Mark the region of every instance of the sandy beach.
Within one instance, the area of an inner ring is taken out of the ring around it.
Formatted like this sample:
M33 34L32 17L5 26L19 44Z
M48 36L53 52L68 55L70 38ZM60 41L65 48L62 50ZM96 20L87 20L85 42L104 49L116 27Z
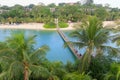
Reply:
M8 24L0 24L0 29L26 29L39 30L56 30L56 28L53 29L45 28L42 26L45 24L41 23L24 23L22 24L10 24L12 25ZM70 23L68 27L66 28L59 28L62 30L72 30L76 28L73 28L74 24L77 24L75 23ZM103 24L104 27L108 26L107 27L110 25L114 25L116 24L112 21L104 21Z
M52 29L48 28L44 28L43 25L45 24L41 23L24 23L22 24L10 24L12 25L8 24L2 24L0 25L0 29L26 29L39 30L56 30L56 28ZM75 24L72 23L68 25L70 26L66 28L59 28L62 30L73 30L75 28L71 27Z

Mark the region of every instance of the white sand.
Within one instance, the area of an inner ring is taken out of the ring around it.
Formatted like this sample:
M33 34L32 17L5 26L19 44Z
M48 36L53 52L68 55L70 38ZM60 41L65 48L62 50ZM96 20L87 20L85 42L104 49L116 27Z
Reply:
M16 25L16 24L11 25L7 24L9 25L5 24L0 24L0 29L26 29L39 30L56 30L56 28L53 29L45 28L42 26L45 24L41 23L22 23L24 24L20 24ZM103 24L104 27L107 27L105 26L109 27L109 25L115 25L115 22L113 21L104 21ZM76 28L73 28L73 25L77 23L70 23L68 27L66 28L61 28L61 30L72 30Z
M0 26L0 29L26 29L39 30L56 30L56 28L52 29L48 28L44 28L43 25L45 24L41 23L25 23L21 24L17 24L19 25L15 24L11 24L13 25L7 24L9 25L5 24L1 24ZM71 26L73 26L73 23L72 23L68 26L70 27L65 28L61 28L61 30L71 30L75 29Z
M118 25L113 21L104 21L103 23L103 27L116 27Z

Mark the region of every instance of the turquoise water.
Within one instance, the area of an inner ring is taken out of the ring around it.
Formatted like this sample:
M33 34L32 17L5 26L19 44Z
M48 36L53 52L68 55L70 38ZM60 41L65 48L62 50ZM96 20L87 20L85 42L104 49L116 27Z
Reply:
M75 61L75 57L72 53L68 48L64 48L64 42L61 38L57 32L53 31L42 31L28 30L21 30L22 31L24 31L26 35L26 36L31 35L37 35L36 39L35 37L36 45L35 43L35 48L37 48L45 44L49 46L50 47L50 51L47 53L46 58L51 61L63 61L61 62L66 63L68 61L73 62ZM10 35L11 30L0 30L0 41L4 41L7 36L11 36ZM11 31L15 31L17 30L13 30ZM19 32L20 30L18 31Z

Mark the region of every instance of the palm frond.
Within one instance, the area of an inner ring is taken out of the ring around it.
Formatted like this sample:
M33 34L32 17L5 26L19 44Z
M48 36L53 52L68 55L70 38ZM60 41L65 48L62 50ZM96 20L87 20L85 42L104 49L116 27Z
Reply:
M12 62L9 68L8 72L9 78L10 78L13 79L11 78L20 79L20 75L23 75L24 68L22 63L18 61L13 61L15 62Z
M34 78L44 77L42 78L47 77L49 76L49 71L45 68L41 66L33 65L31 65L30 68L31 72L31 76L36 77Z
M88 34L87 36L86 31L82 30L81 31L77 32L79 31L75 31L70 34L71 37L77 39L79 41L84 42L82 41L87 42L88 40Z
M34 36L30 36L26 39L28 39L27 42L28 43L31 45L31 44L35 44L34 38L35 39L37 35L32 35Z
M103 45L101 47L104 52L108 51L108 55L109 54L116 56L117 56L120 50L119 48L115 48L111 46Z
M5 56L11 56L12 55L13 56L17 53L11 49L7 48L5 49L0 50L0 56L5 55L3 56L7 55Z
M32 63L36 63L40 61L40 60L44 60L46 55L47 51L49 51L49 47L45 45L43 45L43 46L39 48L35 51L33 53L29 54L29 58L30 58Z
M56 80L60 80L58 76L54 75L49 76L49 79L47 80L53 80L51 79Z
M38 55L40 55L45 54L48 50L49 52L49 47L45 45L42 46L35 51L31 54L30 53L30 57Z
M11 66L10 65L12 62L13 61L16 59L5 56L2 56L0 59L0 63L3 70L8 70L9 67L7 66Z
M116 78L116 80L119 80L120 78L120 71L118 71Z
M1 73L0 74L0 80L5 80L3 79L8 76L5 76L9 73L7 72L3 72Z
M105 74L104 80L109 80L112 76L113 78L113 75L109 73L107 74Z
M120 43L120 35L117 34L117 35L112 36L112 42L116 42L119 47Z
M81 32L75 31L69 34L71 35L69 36L74 37L78 37L82 34L79 33Z
M22 57L23 61L30 61L30 59L29 55L26 50L23 50L22 53Z

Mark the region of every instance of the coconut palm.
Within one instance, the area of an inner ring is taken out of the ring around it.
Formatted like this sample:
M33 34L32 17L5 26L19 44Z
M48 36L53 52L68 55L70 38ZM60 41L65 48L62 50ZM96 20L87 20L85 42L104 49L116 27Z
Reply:
M0 79L3 80L29 80L30 75L32 77L34 76L35 78L42 77L47 77L49 73L47 69L42 66L42 62L46 61L45 60L45 55L48 50L49 50L48 46L44 45L37 49L34 49L34 45L32 44L35 44L34 38L36 37L34 36L25 37L25 34L24 33L21 33L17 34L12 34L12 36L7 38L6 42L0 43L0 62L2 69L2 73L0 75Z
M91 59L91 55L96 55L102 53L107 50L112 53L115 52L117 52L117 49L115 48L113 48L110 46L105 45L105 43L107 43L109 38L109 34L108 30L106 30L102 27L102 23L95 17L90 17L88 21L83 22L81 26L79 27L78 28L78 29L70 34L71 36L72 37L76 39L76 41L72 41L70 42L74 44L73 45L79 48L79 49L84 48L86 49L86 51L81 60L80 61L81 65L79 66L81 67L80 70L81 71L83 72L85 70L85 66L86 68L90 65L87 65L90 63Z

